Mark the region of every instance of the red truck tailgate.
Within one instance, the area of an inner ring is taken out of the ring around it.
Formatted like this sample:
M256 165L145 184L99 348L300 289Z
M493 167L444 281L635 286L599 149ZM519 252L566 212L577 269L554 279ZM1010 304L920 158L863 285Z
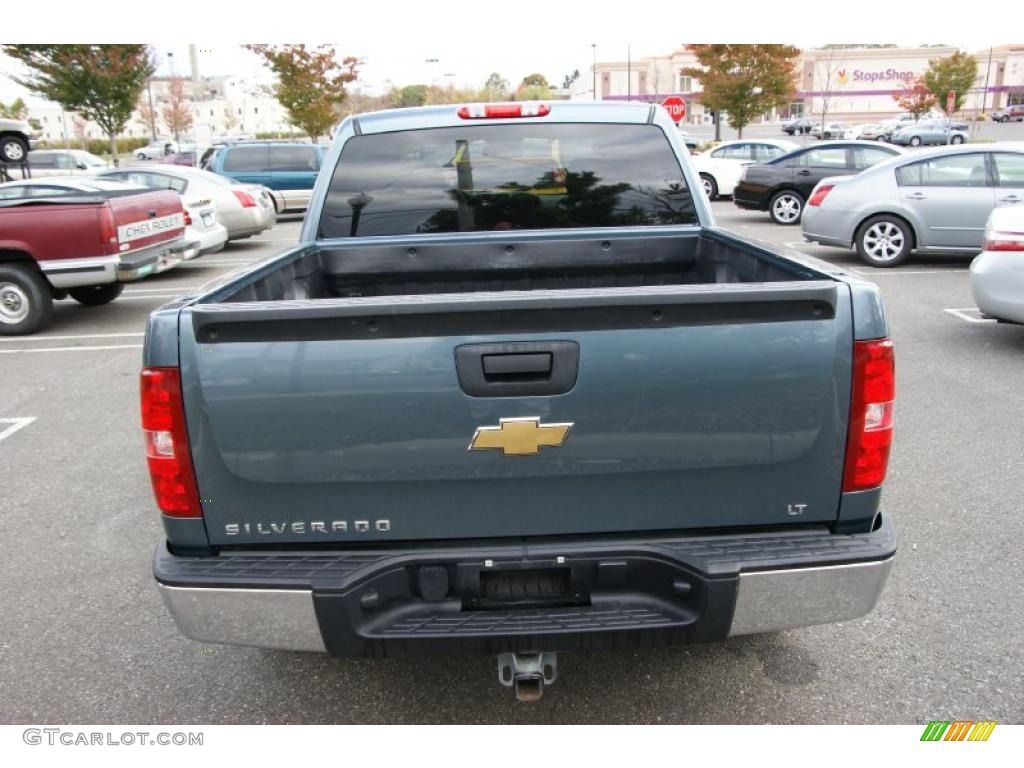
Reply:
M130 195L111 197L109 202L114 215L117 237L121 252L139 249L176 239L184 234L185 221L181 199L178 193L168 190L156 190Z

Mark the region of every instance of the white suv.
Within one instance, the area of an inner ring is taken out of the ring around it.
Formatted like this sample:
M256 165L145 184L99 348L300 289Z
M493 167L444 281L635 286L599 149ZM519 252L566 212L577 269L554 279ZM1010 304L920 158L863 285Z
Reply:
M0 163L11 164L19 164L23 162L31 148L31 138L34 132L31 126L26 122L18 120L0 119Z

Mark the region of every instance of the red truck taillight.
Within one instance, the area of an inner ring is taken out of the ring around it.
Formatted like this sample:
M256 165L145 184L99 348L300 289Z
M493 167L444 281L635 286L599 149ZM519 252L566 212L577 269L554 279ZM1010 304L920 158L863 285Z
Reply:
M103 245L116 245L118 242L118 238L116 221L112 210L108 204L100 209L100 240Z
M852 398L842 492L866 490L881 485L885 477L892 440L895 385L894 353L891 339L854 342Z
M171 367L148 367L143 369L140 380L142 425L145 435L147 460L157 504L164 514L175 517L202 517L202 512L197 491L186 428L179 369Z

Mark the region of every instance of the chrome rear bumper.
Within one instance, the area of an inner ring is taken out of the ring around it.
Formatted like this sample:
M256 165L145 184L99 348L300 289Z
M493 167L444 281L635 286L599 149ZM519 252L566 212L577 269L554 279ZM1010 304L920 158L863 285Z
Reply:
M824 529L726 536L548 542L533 545L372 551L362 550L328 553L228 553L211 557L178 557L159 547L153 567L161 594L181 633L198 641L304 651L326 651L338 656L387 656L593 648L635 648L722 640L727 637L858 619L874 609L890 572L896 548L892 526L886 520L876 532L834 535ZM485 605L481 601L483 583L495 574L549 569L572 575L562 602ZM441 571L446 574L439 592L430 586Z

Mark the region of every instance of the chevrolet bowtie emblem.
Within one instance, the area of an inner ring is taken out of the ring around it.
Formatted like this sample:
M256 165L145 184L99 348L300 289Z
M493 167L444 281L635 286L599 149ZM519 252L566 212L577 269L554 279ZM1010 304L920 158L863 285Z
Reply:
M541 424L539 417L505 418L499 420L499 426L487 426L477 428L468 450L483 450L492 449L501 450L504 455L537 455L541 447L557 447L563 445L573 424L569 423Z

